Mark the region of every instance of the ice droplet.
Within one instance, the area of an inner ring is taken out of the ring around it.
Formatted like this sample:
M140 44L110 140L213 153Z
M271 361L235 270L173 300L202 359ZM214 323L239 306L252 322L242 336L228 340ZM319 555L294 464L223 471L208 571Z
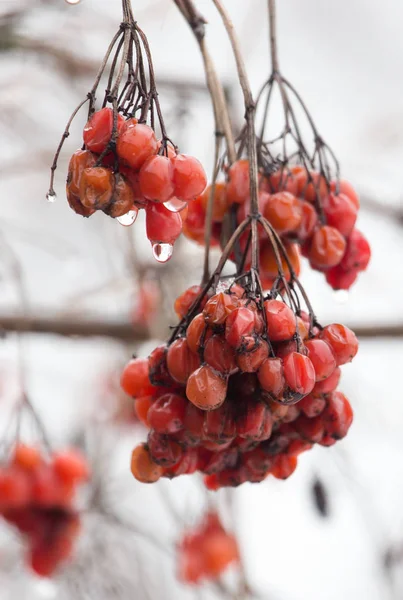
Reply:
M127 227L132 225L135 221L137 217L138 211L134 210L131 210L119 217L117 217L117 221L123 226Z
M187 202L182 201L175 197L172 198L164 203L165 209L166 208L172 212L178 212L182 210L187 206Z
M227 291L232 284L234 283L235 279L233 278L229 278L225 280L220 280L216 288L216 293L223 292Z
M53 203L55 202L57 197L55 192L53 191L49 191L46 195L46 199L49 203Z
M66 3L70 5L76 5L80 3L82 1L80 0L65 0Z
M349 291L347 290L338 290L334 292L335 301L339 304L346 304L349 298Z
M152 249L154 258L160 263L164 263L168 261L171 257L173 253L173 245L169 243L157 243L152 243Z

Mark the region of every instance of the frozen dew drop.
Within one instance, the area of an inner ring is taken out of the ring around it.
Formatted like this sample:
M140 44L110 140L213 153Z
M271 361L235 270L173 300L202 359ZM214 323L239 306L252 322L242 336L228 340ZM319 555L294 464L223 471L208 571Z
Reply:
M135 221L137 217L138 211L136 210L131 210L119 217L117 217L117 221L123 226L127 227L132 225Z
M229 278L225 280L220 280L217 285L216 289L216 293L224 292L227 291L234 282L236 280L233 278Z
M53 191L49 191L46 195L46 199L49 203L53 203L55 202L57 197L55 192Z
M172 197L171 199L164 203L165 208L166 208L172 212L178 212L182 210L187 206L187 202L182 201L176 198L177 197Z
M334 292L335 301L339 304L345 304L348 302L349 296L349 291L347 290L338 290Z
M171 257L173 253L173 245L168 243L157 243L152 243L152 249L154 258L160 263L164 263L168 261Z
M82 1L80 0L65 0L66 3L70 5L76 5L80 3Z

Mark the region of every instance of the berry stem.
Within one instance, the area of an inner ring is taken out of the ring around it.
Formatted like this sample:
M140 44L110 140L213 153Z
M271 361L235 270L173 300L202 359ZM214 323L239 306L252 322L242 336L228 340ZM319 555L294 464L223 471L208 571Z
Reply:
M270 37L270 50L272 65L272 69L273 73L279 72L279 70L277 44L276 16L276 7L275 0L268 0L269 23Z
M204 239L205 248L204 255L204 263L203 270L202 285L206 284L210 278L210 250L212 229L214 202L217 175L219 171L219 160L222 136L216 133L215 147L214 164L210 191L207 203L205 224Z

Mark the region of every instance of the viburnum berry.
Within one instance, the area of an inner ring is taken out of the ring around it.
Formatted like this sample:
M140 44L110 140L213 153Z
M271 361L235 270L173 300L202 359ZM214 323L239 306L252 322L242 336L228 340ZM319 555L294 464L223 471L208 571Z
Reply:
M189 377L200 365L200 359L198 355L192 352L187 343L186 338L179 338L172 343L169 348L167 354L167 364L168 370L172 378L179 383L184 384L186 383Z
M121 377L121 386L127 394L134 397L147 395L153 391L152 385L149 379L149 364L147 359L139 358L131 360L126 366Z
M260 188L270 194L283 191L288 192L293 195L297 195L298 189L297 181L292 171L286 167L284 167L262 178Z
M353 270L356 271L362 271L366 269L369 263L371 255L371 250L368 242L362 233L358 230L354 229L348 239L345 253L339 267L348 272Z
M111 201L114 189L114 176L112 170L102 167L90 167L83 170L80 181L80 201L86 208L98 210L98 209L106 209Z
M329 395L327 405L322 414L326 436L319 442L324 445L332 445L335 441L345 437L353 421L353 412L350 404L347 398L340 392L334 392Z
M229 204L243 204L249 197L249 188L250 184L249 173L249 161L242 159L232 164L228 171L227 196Z
M226 213L228 209L228 201L227 197L226 184L223 182L216 182L214 187L213 210L212 218L214 222L222 222ZM201 196L201 203L206 213L208 201L211 193L211 186L209 185Z
M313 389L313 393L326 394L334 391L337 387L340 381L341 371L339 367L337 367L330 376L325 379L321 381L316 383Z
M303 412L306 417L311 418L316 417L322 413L326 405L326 398L322 395L315 395L315 389L314 387L312 394L305 396L298 404L298 408Z
M209 299L203 309L203 315L206 323L211 326L223 324L230 313L237 308L237 303L232 295L221 292L216 294Z
M329 345L332 350L336 360L337 366L339 366L351 361L358 352L358 341L353 331L341 324L332 324L323 328L319 335L321 339L325 341Z
M279 192L270 196L265 203L263 211L263 215L271 224L276 231L280 234L288 233L296 230L300 224L302 219L299 203L296 197L288 192Z
M145 162L149 157L156 154L158 149L158 143L154 132L152 128L145 124L139 124L136 119L128 121L118 138L116 148L119 159L133 169L138 170Z
M268 356L269 352L269 348L267 342L260 338L250 337L251 344L251 348L245 348L238 349L237 357L236 358L238 367L245 373L250 373L258 371L258 370L264 361ZM247 338L245 338L245 343L247 343Z
M315 370L315 378L317 382L328 378L336 368L336 360L331 348L326 342L320 339L312 339L305 342L305 347L307 354L311 361Z
M131 458L131 471L134 477L139 481L143 483L155 483L163 474L163 468L152 460L148 449L145 444L141 444L133 450Z
M56 453L53 457L53 468L56 474L60 479L69 484L85 481L89 476L89 470L87 462L84 456L78 451L74 449L71 449L66 451Z
M312 235L314 231L317 224L318 220L317 212L312 204L306 201L299 199L298 201L301 218L300 222L298 226L293 233L298 240L303 242L309 239Z
M275 457L274 457L272 465L269 473L278 479L287 479L295 470L297 466L298 461L296 455L280 455Z
M325 269L339 264L343 257L346 247L345 239L339 231L333 227L326 225L317 229L314 233L311 240L308 256L313 266L321 269Z
M266 315L268 330L268 334L271 341L279 341L291 339L296 331L296 318L290 307L289 307L283 302L276 300L268 300L264 302L264 308Z
M146 208L146 235L152 244L173 244L179 236L182 230L182 221L179 213L171 212L160 203L150 202Z
M217 371L223 374L229 374L237 369L237 366L235 358L235 353L226 340L217 335L214 335L205 342L204 353L204 361Z
M272 282L276 279L279 273L277 258L272 245L268 240L264 240L260 246L260 264L263 278L268 279ZM297 244L286 241L284 243L284 248L288 259L295 274L298 276L300 272L300 253ZM280 253L280 263L286 279L288 281L291 279L291 275L288 263L282 253Z
M306 395L311 392L315 384L315 369L310 359L306 356L298 352L292 352L283 359L284 376L287 384L293 392L295 392L301 395Z
M190 287L186 290L181 295L177 297L174 304L174 308L175 312L179 318L185 317L192 305L201 293L202 289L200 285L195 285ZM203 307L206 301L205 297L200 303L200 306Z
M227 389L227 380L217 373L209 365L203 365L193 372L188 379L186 389L186 397L196 406L204 410L212 410L217 408L225 401Z
M208 328L208 326L205 321L203 314L198 314L194 318L189 325L186 333L186 337L189 347L195 354L200 348L202 340L206 344L208 340L213 334L212 330Z
M330 181L330 188L332 192L345 194L352 201L358 211L359 207L360 209L360 204L359 197L357 193L349 182L345 180L338 181Z
M83 135L84 143L87 149L98 154L100 154L105 151L111 139L113 127L113 112L111 108L107 107L93 113L89 120L84 128ZM124 123L124 118L119 113L117 116L117 132L120 131Z
M323 200L323 207L326 218L327 224L337 229L344 237L348 237L353 230L357 217L357 209L353 201L346 195L342 193L337 194L331 193Z
M28 471L32 471L40 465L42 461L41 451L36 446L29 446L22 443L18 443L15 447L13 452L13 456L12 460L14 464L23 469Z
M112 198L108 207L104 209L104 212L113 218L120 217L124 215L130 210L134 211L137 216L138 209L134 204L134 195L131 187L122 175L116 173L115 178L113 194Z
M268 392L272 398L281 398L285 387L285 381L283 367L283 361L279 358L266 358L258 369L258 377L261 388L266 392Z
M326 280L329 285L335 290L349 290L358 277L358 271L355 270L345 271L340 264L326 271Z
M164 467L171 467L178 463L181 458L182 458L183 452L182 448L177 441L168 435L159 433L154 430L150 430L147 440L148 450L153 461Z
M148 418L148 413L150 408L153 403L153 396L141 396L134 399L134 407L135 413L140 421L141 422L148 427L151 427Z
M174 194L173 171L173 167L171 159L165 156L156 155L148 158L141 167L139 174L139 184L142 195L149 200L164 202L168 201Z
M175 197L186 202L194 199L202 194L206 187L207 183L206 175L200 162L195 158L191 156L183 154L178 154L173 158L171 159L173 167L173 175L174 193Z

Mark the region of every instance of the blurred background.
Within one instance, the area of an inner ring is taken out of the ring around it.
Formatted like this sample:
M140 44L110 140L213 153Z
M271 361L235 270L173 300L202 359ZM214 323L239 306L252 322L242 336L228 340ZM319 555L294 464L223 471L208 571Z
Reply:
M281 70L301 93L320 131L340 159L342 176L352 182L363 199L358 225L371 241L374 258L348 295L331 291L320 274L304 270L301 277L322 323L340 321L362 332L360 353L343 371L341 388L351 400L357 417L348 438L334 448L316 448L302 457L295 475L285 482L270 479L259 485L246 484L233 492L221 491L207 498L201 482L193 477L146 487L134 481L127 466L130 449L146 434L134 418L131 402L119 392L119 372L131 353L144 356L168 334L168 324L175 324L172 302L186 286L200 282L203 250L183 238L177 242L172 260L162 267L154 262L141 215L130 229L98 213L86 220L73 213L65 200L64 185L69 157L80 145L86 109L78 114L63 150L56 175L56 203L45 200L54 152L71 112L90 89L103 54L121 20L120 0L84 0L74 7L61 0L0 0L0 323L5 328L0 350L0 400L3 415L21 393L21 364L27 392L56 447L74 443L84 446L93 463L94 481L81 500L85 508L84 526L75 559L50 581L36 579L25 570L21 543L5 525L0 532L0 599L113 599L259 598L273 600L399 599L403 597L403 397L399 372L403 357L403 206L402 201L403 97L403 5L397 0L341 0L334 2L287 0L278 3L278 39ZM198 156L209 174L213 166L214 124L199 51L186 23L170 0L133 0L134 15L147 34L152 49L160 98L170 135L184 152ZM217 505L227 526L237 534L241 549L243 573L230 573L223 585L210 584L194 589L176 581L175 544L183 530L196 522L209 502ZM237 31L255 93L270 73L265 0L226 0ZM235 130L242 124L243 108L233 59L224 31L210 0L198 0L197 5L207 20L207 42L228 96ZM159 300L150 320L150 341L136 340L136 328L144 322L142 301L148 294ZM239 578L248 583L249 592L238 592ZM39 330L18 336L14 332L18 328Z

